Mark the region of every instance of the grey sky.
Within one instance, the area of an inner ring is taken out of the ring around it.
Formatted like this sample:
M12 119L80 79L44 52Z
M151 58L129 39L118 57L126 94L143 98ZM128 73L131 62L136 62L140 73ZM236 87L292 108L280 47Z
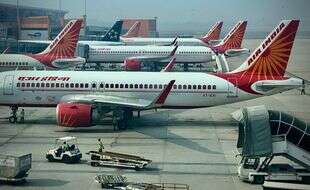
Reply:
M187 31L197 31L208 30L211 24L219 20L224 20L224 30L228 28L237 21L241 19L246 19L249 21L248 26L248 31L269 31L282 19L301 19L301 23L300 30L305 30L310 31L310 0L189 0L113 0L86 0L86 11L88 19L88 23L92 25L111 25L116 19L125 18L152 18L156 16L159 18L158 23L159 31L176 31L180 30ZM79 17L84 14L84 0L61 0L61 9L69 11L66 18L75 17ZM20 5L58 9L60 0L19 0ZM1 2L15 4L17 0L1 0Z

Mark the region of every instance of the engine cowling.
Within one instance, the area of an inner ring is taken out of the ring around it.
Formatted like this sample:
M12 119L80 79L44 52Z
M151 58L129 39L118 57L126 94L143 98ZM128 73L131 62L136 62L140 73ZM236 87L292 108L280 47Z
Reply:
M93 125L94 117L95 117L94 110L92 106L92 105L76 103L61 103L57 105L56 112L56 117L58 125L65 127L89 127Z
M229 57L240 56L238 55L246 54L250 53L250 50L245 48L241 49L229 49L225 51L225 55Z
M124 62L124 69L127 71L140 71L141 69L141 62L139 60L135 59L126 59Z

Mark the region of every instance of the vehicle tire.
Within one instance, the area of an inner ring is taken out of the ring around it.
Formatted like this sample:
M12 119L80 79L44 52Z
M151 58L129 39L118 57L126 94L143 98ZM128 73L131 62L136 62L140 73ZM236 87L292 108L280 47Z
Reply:
M63 162L66 163L71 163L71 159L68 155L64 155L62 159Z
M97 162L91 162L91 166L95 167L99 166L99 163Z
M12 123L16 123L17 121L17 117L12 116L10 117L9 118L9 122Z
M265 179L265 176L261 175L256 175L258 176L254 176L254 180L253 183L256 184L263 184Z
M53 156L49 154L49 155L46 156L46 157L49 162L53 162L54 160Z

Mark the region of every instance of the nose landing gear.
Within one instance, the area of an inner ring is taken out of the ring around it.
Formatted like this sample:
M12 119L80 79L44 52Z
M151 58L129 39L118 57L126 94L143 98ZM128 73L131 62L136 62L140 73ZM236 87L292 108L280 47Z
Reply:
M18 107L16 106L12 106L10 107L11 109L11 116L8 118L10 123L16 123L17 121L17 115Z

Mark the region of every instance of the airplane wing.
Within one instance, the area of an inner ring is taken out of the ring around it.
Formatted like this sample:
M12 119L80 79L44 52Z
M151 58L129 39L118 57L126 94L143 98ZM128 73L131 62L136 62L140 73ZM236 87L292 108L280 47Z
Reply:
M85 94L67 95L63 96L61 100L63 102L69 102L67 103L73 102L78 103L97 104L101 104L102 106L113 107L124 107L136 109L147 109L159 107L164 104L164 103L172 88L174 83L175 83L175 80L171 80L168 84L156 98L152 100L148 100L143 98L139 98L127 97L116 96L97 94Z
M170 58L175 55L176 51L177 51L178 45L176 45L174 49L173 49L169 55L165 56L140 56L130 57L126 59L129 60L135 60L139 62L155 62L165 60Z
M24 43L29 43L42 44L47 44L48 45L53 41L49 40L20 40L17 42Z

